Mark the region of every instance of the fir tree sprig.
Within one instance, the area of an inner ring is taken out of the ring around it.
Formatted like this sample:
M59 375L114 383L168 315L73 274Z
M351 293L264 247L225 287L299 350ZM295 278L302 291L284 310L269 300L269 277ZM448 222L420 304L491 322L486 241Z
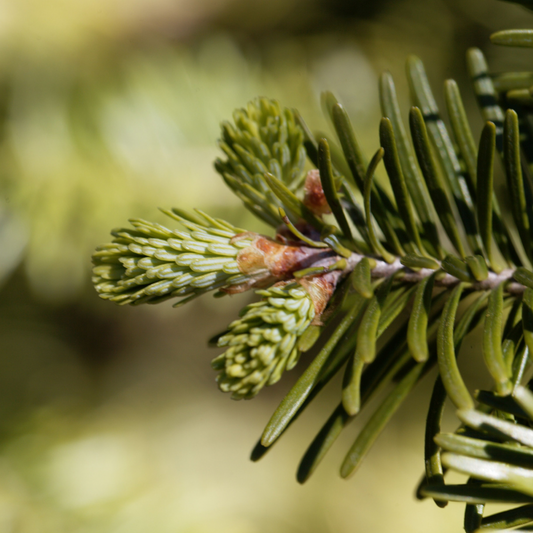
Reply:
M266 385L271 385L277 382L285 370L291 370L297 363L301 354L301 350L298 342L315 317L321 315L324 305L329 299L340 276L340 271L335 271L310 278L303 282L279 282L268 289L255 291L263 299L259 302L250 304L242 310L240 319L234 321L228 327L228 332L218 338L217 346L228 348L225 352L213 360L212 365L214 369L220 371L217 381L221 390L225 392L232 392L233 399L252 398Z
M236 286L248 280L239 268L237 258L240 251L250 246L253 240L251 235L235 240L242 231L224 222L215 220L199 212L193 221L168 210L168 215L174 218L189 231L171 230L161 225L138 219L129 220L134 228L113 230L114 239L111 243L100 246L93 255L93 282L101 298L124 304L156 303L172 297L182 297L181 304L208 291L218 288Z
M445 84L446 109L451 128L447 127L432 92L422 61L413 56L407 60L407 75L413 103L405 128L391 74L381 76L379 90L383 117L379 125L380 145L369 165L362 154L346 109L328 92L322 99L341 148L335 149L335 139L316 138L297 111L284 109L276 102L261 97L234 114L235 125L223 123L220 146L227 159L215 162L216 169L248 209L277 230L274 238L250 233L199 212L195 215L167 211L188 231L175 230L133 219L134 230L115 230L114 241L95 252L94 282L101 297L120 303L151 303L178 296L180 304L215 288L222 294L254 289L262 301L248 305L215 342L226 351L213 360L220 388L237 399L254 397L265 385L271 385L296 364L302 353L310 351L310 362L272 416L252 453L253 461L262 458L335 375L345 367L339 403L305 453L296 478L306 481L340 434L380 391L386 394L360 430L340 467L342 477L352 476L383 429L415 385L436 365L439 371L427 413L425 451L426 472L418 491L419 497L433 497L441 507L449 501L466 501L465 529L521 525L533 521L532 448L533 395L521 384L530 368L533 345L533 226L531 169L533 164L532 102L529 88L533 73L489 75L482 52L471 49L466 59L485 124L477 147L456 83L449 79ZM494 390L472 394L457 365L457 355L467 334L482 324L485 365L494 381ZM455 405L461 425L454 434L440 434L440 423L447 397ZM494 43L530 47L531 31L513 31L493 35ZM495 156L503 158L507 201L501 201L494 189ZM528 503L516 509L483 518L485 503ZM446 468L470 476L465 485L446 485ZM390 187L374 176L382 160ZM305 154L316 168L304 173Z
M303 183L306 154L303 142L303 131L296 125L292 110L282 109L278 102L265 98L257 98L244 109L234 111L234 125L228 122L222 123L222 138L218 143L228 159L224 160L220 159L215 160L215 167L228 185L243 202L248 209L261 219L275 228L279 225L278 208L284 207L265 181L265 174L268 173L288 187L294 193Z

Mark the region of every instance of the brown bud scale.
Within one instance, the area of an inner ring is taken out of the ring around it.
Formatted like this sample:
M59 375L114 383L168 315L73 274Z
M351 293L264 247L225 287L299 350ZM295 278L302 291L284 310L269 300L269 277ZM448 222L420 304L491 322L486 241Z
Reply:
M338 270L334 270L308 279L302 278L299 282L306 290L309 294L313 303L315 311L315 318L312 323L314 325L322 325L320 318L334 292L338 282L342 276L342 271Z
M307 207L315 214L319 216L325 214L330 214L331 210L328 204L325 196L320 178L320 173L316 168L308 172L305 180L304 189L304 195L303 204Z
M281 243L261 235L248 232L234 236L232 242L245 238L255 237L251 244L239 252L236 258L240 271L249 278L243 283L222 289L226 293L232 294L242 292L253 288L264 288L276 282L291 279L294 272L311 266L320 261L329 260L334 262L336 255L331 249L291 245Z

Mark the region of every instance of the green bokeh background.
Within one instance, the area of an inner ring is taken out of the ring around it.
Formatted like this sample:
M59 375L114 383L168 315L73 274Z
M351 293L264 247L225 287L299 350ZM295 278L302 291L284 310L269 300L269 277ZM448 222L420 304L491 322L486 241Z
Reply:
M294 381L306 360L281 382L250 402L233 402L216 389L206 339L230 323L249 298L248 294L217 301L207 296L177 310L167 303L157 307L121 308L98 299L90 284L90 254L96 245L108 240L109 230L136 216L167 223L156 207L199 208L252 230L267 231L244 210L212 169L220 123L257 94L277 98L284 106L297 107L314 130L328 128L320 110L320 91L330 89L348 108L363 149L370 155L378 146L379 101L376 82L382 69L392 71L406 112L409 104L403 73L406 56L413 52L422 58L439 99L444 78L458 80L477 135L480 125L462 58L470 45L482 48L494 70L526 69L531 57L525 51L500 49L488 44L491 31L533 26L532 17L522 8L494 0L144 0L1 0L0 13L0 531L8 533L292 533L380 531L461 531L463 509L459 504L440 510L431 502L416 502L413 493L423 469L423 423L431 379L425 381L393 420L354 479L344 482L336 474L344 453L355 437L358 422L347 430L311 480L303 487L295 483L295 465L337 401L338 383L332 385L258 465L248 461L248 455L273 409ZM472 388L488 386L487 376L478 370L475 332L463 345L473 363L463 369ZM456 427L449 408L448 429Z

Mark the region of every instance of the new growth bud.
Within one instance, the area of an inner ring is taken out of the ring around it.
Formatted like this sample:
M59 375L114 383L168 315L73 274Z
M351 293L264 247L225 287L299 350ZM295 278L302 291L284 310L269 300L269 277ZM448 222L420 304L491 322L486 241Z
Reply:
M292 369L299 360L301 353L298 347L298 340L312 322L317 322L335 289L336 284L342 275L340 271L334 271L305 280L278 283L266 290L255 291L264 298L243 308L240 318L229 325L228 332L219 338L218 347L227 347L227 350L212 361L213 369L220 371L217 381L221 390L225 392L231 392L234 399L249 399L255 396L263 387L277 382L284 371Z
M309 293L296 282L288 283L282 282L268 289L255 291L264 299L244 308L242 317L229 325L229 332L218 340L218 347L228 347L227 351L213 360L212 365L214 369L220 371L217 381L221 390L225 392L231 392L234 399L253 398L264 386L273 384L279 380L284 370L293 368L298 361L300 354L296 344L299 337L309 325L315 316L314 307Z
M111 233L115 237L111 243L98 247L93 256L93 282L100 297L121 304L157 303L170 298L181 298L176 305L180 305L209 291L216 289L231 294L245 291L253 287L266 287L278 281L291 278L293 272L309 266L319 260L332 257L332 250L285 245L253 232L246 232L218 219L214 219L203 213L186 218L174 212L164 211L189 231L171 230L161 225L138 219L129 220L134 229L117 229Z
M264 179L265 174L269 173L289 187L293 192L300 188L305 175L304 170L306 156L303 129L298 125L292 110L281 107L278 102L265 98L257 98L244 109L236 110L234 114L234 125L228 122L222 123L222 136L219 145L226 156L226 160L216 159L215 167L226 183L243 202L248 209L265 222L275 228L279 225L278 209L284 205L270 189Z
M101 298L124 304L156 303L172 297L182 298L176 305L182 304L212 289L233 287L248 281L248 277L240 271L237 259L239 252L249 246L253 240L252 235L232 241L242 231L221 220L216 220L200 212L198 216L193 216L188 219L169 211L163 212L179 221L188 231L171 230L163 226L138 219L130 220L134 229L117 229L112 232L113 242L99 247L93 255L93 282Z

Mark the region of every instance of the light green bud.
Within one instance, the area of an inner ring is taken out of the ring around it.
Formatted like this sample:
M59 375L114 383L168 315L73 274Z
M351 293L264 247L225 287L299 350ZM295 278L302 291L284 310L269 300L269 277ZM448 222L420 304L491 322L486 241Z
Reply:
M176 305L180 305L206 292L216 289L230 288L247 282L250 278L239 269L236 255L253 242L253 234L245 234L242 238L231 240L244 231L218 219L214 219L199 211L197 215L182 216L176 212L163 211L184 226L188 231L171 230L161 225L138 219L130 219L133 229L117 229L111 233L115 237L111 243L100 246L93 255L93 282L100 297L121 304L157 303L170 298L181 298Z
M212 361L213 369L220 371L217 381L221 390L225 392L231 392L234 399L252 398L265 386L276 383L284 371L292 369L299 360L300 352L297 346L297 341L315 317L315 309L310 295L305 288L296 282L281 282L265 290L259 290L255 293L263 296L263 300L249 305L243 309L240 318L229 325L229 331L218 339L218 346L228 348L225 352Z

